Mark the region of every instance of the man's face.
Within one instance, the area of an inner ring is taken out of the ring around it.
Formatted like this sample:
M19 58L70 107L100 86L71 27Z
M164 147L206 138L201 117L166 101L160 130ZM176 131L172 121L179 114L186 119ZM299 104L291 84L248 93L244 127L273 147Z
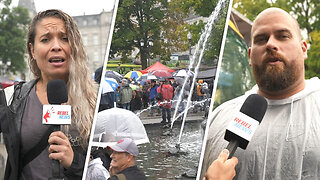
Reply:
M111 166L119 171L121 171L127 168L128 166L129 168L129 163L131 159L129 158L133 155L131 155L125 152L119 152L113 151L113 152L110 157L112 158L111 165Z
M297 26L291 17L283 12L279 11L275 11L273 12L267 12L258 17L252 28L252 45L249 50L250 64L252 67L255 78L260 89L267 91L276 91L283 90L304 79L304 61L307 57L307 46L305 42L300 40L300 35L297 29Z

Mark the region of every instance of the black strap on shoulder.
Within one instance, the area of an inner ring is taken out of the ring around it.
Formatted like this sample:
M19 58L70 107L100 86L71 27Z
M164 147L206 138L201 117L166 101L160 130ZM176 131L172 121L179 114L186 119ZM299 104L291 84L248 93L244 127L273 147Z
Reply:
M48 139L50 135L53 131L54 130L54 126L50 126L43 136L42 137L40 141L32 148L25 154L22 156L21 161L21 169L30 162L38 156L48 145Z

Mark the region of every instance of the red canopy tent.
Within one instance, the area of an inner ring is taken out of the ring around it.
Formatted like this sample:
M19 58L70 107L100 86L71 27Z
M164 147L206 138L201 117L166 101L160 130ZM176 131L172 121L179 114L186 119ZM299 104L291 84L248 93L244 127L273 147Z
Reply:
M158 61L156 63L150 66L143 70L140 70L140 72L144 74L146 73L153 72L157 70L165 70L169 72L175 72L175 70L173 70L167 67Z

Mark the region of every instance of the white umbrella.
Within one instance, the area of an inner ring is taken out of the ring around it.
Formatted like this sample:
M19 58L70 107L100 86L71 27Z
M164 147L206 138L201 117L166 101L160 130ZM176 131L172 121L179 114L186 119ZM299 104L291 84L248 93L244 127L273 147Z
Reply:
M115 71L106 71L105 76L107 78L112 78L117 80L117 82L119 82L123 79L122 75Z
M154 75L153 75L150 73L146 74L144 74L137 79L137 81L142 81L153 80L157 80L158 78Z
M100 84L101 87L102 85L102 94L109 92L111 92L115 91L118 86L119 86L117 82L114 78L104 78L104 82L103 80Z
M155 75L149 74L147 76L147 80L157 80L158 79Z
M181 77L192 76L195 74L191 71L187 71L183 69L181 70L180 70L173 76L177 77Z
M96 143L92 142L97 146L102 146L104 147L109 144L117 141L123 138L130 138L134 140L136 144L149 143L149 139L147 135L146 131L139 117L131 111L120 108L113 108L99 112L97 117L94 134L94 140Z

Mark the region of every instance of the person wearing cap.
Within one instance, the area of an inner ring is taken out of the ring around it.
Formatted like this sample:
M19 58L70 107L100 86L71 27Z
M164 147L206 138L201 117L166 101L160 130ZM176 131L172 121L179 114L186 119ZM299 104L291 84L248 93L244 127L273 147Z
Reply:
M110 178L107 180L118 180L122 179L131 180L145 180L146 178L145 174L141 171L138 168L135 164L136 162L136 157L137 157L139 153L138 148L133 140L129 138L124 138L117 142L116 144L108 146L106 147L113 151L110 157L112 158L112 159L109 170L110 174Z

